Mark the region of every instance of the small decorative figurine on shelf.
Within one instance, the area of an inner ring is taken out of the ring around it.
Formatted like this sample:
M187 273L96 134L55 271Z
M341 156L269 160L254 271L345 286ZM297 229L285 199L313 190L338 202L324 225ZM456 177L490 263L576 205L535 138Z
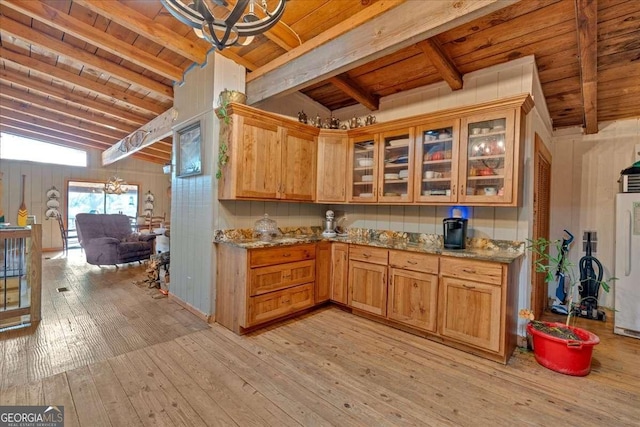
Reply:
M321 128L322 128L322 120L319 114L318 113L315 119L315 123L314 121L316 127Z
M365 120L365 125L371 125L376 123L376 117L373 115L368 115Z
M340 125L340 120L333 116L331 116L330 121L330 129L339 129Z
M308 122L307 116L305 112L304 114L304 111L300 111L302 112L298 112L298 119L300 123L302 123L307 124Z

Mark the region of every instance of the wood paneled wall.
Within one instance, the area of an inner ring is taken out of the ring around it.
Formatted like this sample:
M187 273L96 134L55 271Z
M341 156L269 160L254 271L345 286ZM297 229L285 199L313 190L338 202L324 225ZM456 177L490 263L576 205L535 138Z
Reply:
M150 190L155 196L154 212L160 215L165 212L169 218L170 206L170 197L167 190L171 183L169 175L164 175L160 165L131 158L127 158L105 167L101 166L101 153L97 150L87 150L88 167L77 167L0 159L0 169L3 173L4 193L2 203L5 214L5 221L15 224L21 197L21 175L26 174L25 201L29 214L36 216L36 221L42 224L42 250L62 249L62 241L57 222L52 220L45 220L45 215L47 198L46 193L53 185L62 193L60 210L65 216L67 211L66 183L69 179L104 181L115 174L124 179L127 183L139 185L139 213L143 212L143 195Z

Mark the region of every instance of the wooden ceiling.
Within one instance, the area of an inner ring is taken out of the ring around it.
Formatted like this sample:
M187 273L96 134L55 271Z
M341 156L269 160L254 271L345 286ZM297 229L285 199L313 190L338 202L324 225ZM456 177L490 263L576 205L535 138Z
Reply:
M462 87L464 74L528 55L534 54L554 127L584 126L587 133L595 133L599 122L640 116L640 0L430 0L289 0L281 23L246 46L226 49L221 53L247 68L247 90L250 102L296 89L332 110L359 103L375 111L381 97L445 80L454 90ZM211 46L169 14L157 0L0 0L0 131L76 147L108 149L172 107L172 85L193 62L202 63ZM165 138L133 154L140 159L162 164L171 160L171 138ZM407 11L414 16L416 23L407 22ZM323 59L331 51L337 57Z

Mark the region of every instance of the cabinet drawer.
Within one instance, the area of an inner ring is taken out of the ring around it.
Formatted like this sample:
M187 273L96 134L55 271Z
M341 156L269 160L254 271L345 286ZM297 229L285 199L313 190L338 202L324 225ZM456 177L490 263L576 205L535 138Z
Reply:
M389 252L389 264L390 266L409 270L434 274L438 274L439 256L403 251L393 251L393 250Z
M452 277L472 280L478 282L482 282L497 285L501 285L503 281L503 269L501 264L488 262L472 261L462 258L457 258L441 257L440 264L440 270L442 275Z
M376 248L364 246L351 245L349 249L349 260L356 260L371 263L383 265L387 265L388 261L388 250L386 249Z
M315 278L315 260L308 260L268 266L251 269L250 278L250 296L254 296L304 283L313 282Z
M305 284L249 298L248 304L247 323L244 327L249 327L288 315L297 311L312 307L314 303L314 283Z
M251 250L250 255L250 266L254 267L286 263L304 260L315 259L315 244L305 244L303 245L298 245L277 247Z

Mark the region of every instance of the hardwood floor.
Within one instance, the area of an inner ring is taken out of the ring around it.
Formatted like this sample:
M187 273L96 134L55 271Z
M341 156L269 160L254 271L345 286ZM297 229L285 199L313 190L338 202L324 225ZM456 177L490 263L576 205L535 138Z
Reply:
M209 326L171 302L151 298L146 290L130 283L141 270L135 267L114 271L86 269L76 264L66 269L56 261L44 263L47 280L72 286L74 295L51 292L56 286L48 282L43 304L43 318L56 316L27 336L0 336L2 384L0 388L0 405L23 404L64 404L66 426L175 426L233 425L246 426L354 426L525 425L626 426L637 425L640 412L640 340L612 335L611 324L584 320L578 321L601 337L601 344L595 347L592 373L585 378L560 375L538 365L530 352L517 350L506 367L329 307L241 337L216 324Z

